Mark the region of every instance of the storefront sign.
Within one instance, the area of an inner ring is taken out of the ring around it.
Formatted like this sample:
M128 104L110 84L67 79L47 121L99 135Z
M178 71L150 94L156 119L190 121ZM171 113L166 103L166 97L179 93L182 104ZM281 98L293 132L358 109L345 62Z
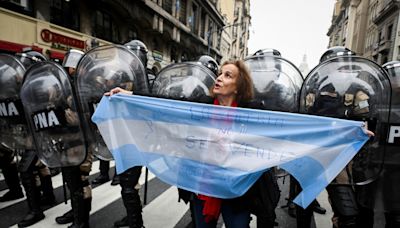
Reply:
M63 50L67 50L73 47L81 49L84 49L85 44L84 41L62 35L57 33L51 32L51 31L47 29L43 29L41 32L41 37L45 42L52 43L52 48L62 49Z

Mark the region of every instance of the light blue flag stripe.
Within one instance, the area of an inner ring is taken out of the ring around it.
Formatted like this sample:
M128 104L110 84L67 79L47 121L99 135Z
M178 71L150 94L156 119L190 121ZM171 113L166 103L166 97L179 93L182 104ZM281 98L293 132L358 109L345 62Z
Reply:
M92 121L100 122L104 120L124 118L124 119L147 120L155 120L167 122L179 123L196 126L203 126L220 129L227 128L231 131L239 132L243 131L242 125L246 125L249 134L260 135L322 146L328 146L345 143L347 139L340 136L350 134L357 140L363 139L365 134L353 126L362 126L361 122L346 120L324 117L285 113L262 110L235 108L172 100L149 97L118 95L112 97L113 101L113 108L108 110L99 110L103 115L97 116ZM334 140L328 140L320 141L315 139L316 134L320 137L330 138L328 136L334 136ZM133 102L135 105L129 107L129 111L125 107L125 102ZM228 127L225 121L215 121L218 120L229 120ZM326 130L330 125L330 131ZM314 121L309 121L311 117ZM342 134L344 130L347 134Z
M97 125L116 162L118 173L134 166L145 165L164 182L195 192L221 198L230 198L237 197L245 193L264 171L271 167L278 165L286 170L298 180L303 189L294 202L305 208L346 165L368 139L362 128L361 122L306 115L217 106L139 96L116 95L109 98L103 98L92 118Z

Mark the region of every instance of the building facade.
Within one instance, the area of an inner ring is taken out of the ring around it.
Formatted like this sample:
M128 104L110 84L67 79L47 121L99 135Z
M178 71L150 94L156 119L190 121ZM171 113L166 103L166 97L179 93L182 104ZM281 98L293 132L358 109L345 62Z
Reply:
M400 60L400 25L399 21L400 13L400 0L337 0L332 19L332 23L327 34L330 38L329 47L338 45L347 47L354 51L359 55L367 58L381 64L394 60Z
M242 59L248 56L248 48L247 46L249 38L249 28L251 23L250 8L250 0L225 0L221 2L220 11L226 21L226 25L222 28L221 37L222 49L224 54L223 56L223 60L234 59Z
M371 19L376 27L375 34L375 38L373 41L373 50L370 57L371 58L380 64L383 64L389 61L394 60L399 60L398 55L400 47L398 41L399 40L398 27L399 9L400 1L390 0L386 0L382 1L373 0L371 3L371 12L373 12L373 15L371 15Z
M367 25L368 4L369 0L338 0L335 4L333 13L332 22L327 34L330 38L329 47L336 46L345 46L357 53L359 55L364 55L365 36Z
M122 44L132 39L140 39L146 44L149 50L148 56L149 62L147 67L153 69L156 73L165 66L171 63L192 60L203 54L209 54L220 62L225 55L232 57L231 52L238 57L244 57L247 53L248 27L250 22L249 9L249 0L237 1L241 3L234 20L247 22L245 26L235 33L235 39L229 40L221 39L222 31L229 33L223 36L234 36L224 29L230 23L221 14L222 7L221 1L215 0L140 0L133 1L125 0L43 0L39 1L29 0L5 0L0 2L0 52L13 53L28 49L38 50L54 60L62 60L66 50L73 48L86 51L94 46L113 43ZM237 48L233 52L233 47Z

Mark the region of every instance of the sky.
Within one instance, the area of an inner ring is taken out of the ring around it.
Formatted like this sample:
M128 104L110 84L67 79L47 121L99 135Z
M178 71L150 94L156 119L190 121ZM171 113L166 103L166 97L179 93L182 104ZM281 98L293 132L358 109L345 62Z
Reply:
M299 66L305 53L307 56L307 62L310 70L318 64L320 56L327 49L329 42L329 37L326 35L330 26L334 7L335 0L250 0L250 13L251 17L250 36L248 43L249 55L260 49L269 48L274 48L281 52L282 57Z

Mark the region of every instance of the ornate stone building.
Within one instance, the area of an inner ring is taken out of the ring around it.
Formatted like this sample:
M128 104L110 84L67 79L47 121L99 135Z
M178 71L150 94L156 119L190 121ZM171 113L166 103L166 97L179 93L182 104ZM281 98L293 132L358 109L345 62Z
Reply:
M226 55L230 57L245 57L247 53L248 27L250 22L249 7L249 0L234 0L233 22L224 18L221 12L225 9L220 0L137 0L133 1L125 0L43 0L39 1L29 0L18 1L12 0L2 0L0 4L0 52L15 53L27 48L38 50L47 55L51 58L61 60L66 50L72 48L87 50L92 46L113 43L122 44L132 39L140 39L146 44L149 50L149 63L148 67L157 72L163 67L172 62L191 60L202 54L208 53L219 61ZM230 36L231 40L221 39L222 32L230 32L226 27L233 23L243 23L243 27L232 26L232 33L224 36Z
M356 52L357 54L375 61L379 64L394 60L400 60L400 29L399 18L400 0L337 0L335 4L331 25L327 34L330 38L329 46L334 46L338 45L345 46Z

